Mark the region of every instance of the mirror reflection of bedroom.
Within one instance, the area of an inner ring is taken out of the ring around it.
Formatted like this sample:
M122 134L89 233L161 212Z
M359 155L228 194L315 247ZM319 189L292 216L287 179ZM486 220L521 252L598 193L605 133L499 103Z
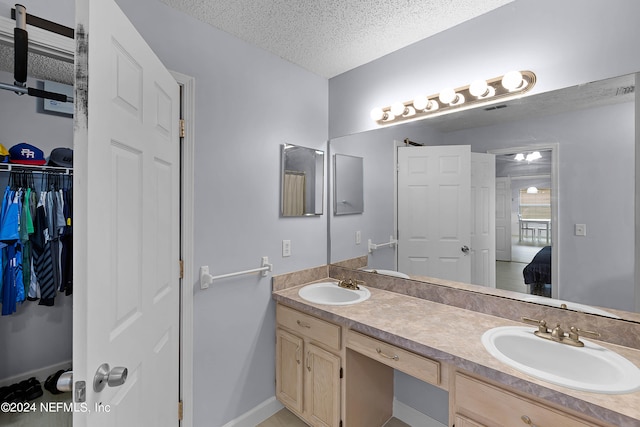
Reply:
M531 149L496 155L496 239L496 288L509 290L551 298L552 292L551 267L552 192L552 151Z

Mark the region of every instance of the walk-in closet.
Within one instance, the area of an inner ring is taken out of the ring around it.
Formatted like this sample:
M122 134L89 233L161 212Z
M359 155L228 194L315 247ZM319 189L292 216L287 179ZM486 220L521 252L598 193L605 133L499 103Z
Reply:
M39 402L71 402L71 394L57 391L55 379L72 367L72 314L73 284L71 258L73 173L72 160L68 158L73 146L73 116L45 105L45 100L30 96L20 96L10 91L2 90L0 96L0 185L3 195L2 214L0 222L0 246L2 250L2 315L0 319L0 388L4 401L32 402L38 405L36 413L0 413L0 425L67 426L72 425L71 412L62 411L43 417ZM28 86L43 88L46 81L72 83L71 65L47 71L33 68L38 77L29 76ZM1 69L0 82L12 83L14 79L13 71ZM54 151L68 155L57 163L51 158ZM38 205L46 215L36 221ZM6 51L13 55L12 49L0 45L4 57ZM43 152L30 153L28 147L35 147ZM2 150L10 151L14 147L14 159ZM16 157L24 149L22 161ZM11 223L11 218L18 218L18 224ZM36 259L34 260L34 241L36 245Z

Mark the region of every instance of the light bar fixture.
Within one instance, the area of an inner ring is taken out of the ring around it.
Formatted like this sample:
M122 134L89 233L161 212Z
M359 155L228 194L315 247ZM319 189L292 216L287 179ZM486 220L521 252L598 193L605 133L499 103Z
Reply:
M446 113L463 107L467 108L478 105L516 97L528 92L536 83L536 75L530 71L511 71L502 76L487 80L477 80L467 86L455 89L449 88L443 89L440 93L429 96L422 95L416 96L413 100L405 102L397 102L387 107L373 109L370 114L371 118L380 124L389 124L411 119L424 118L432 115Z

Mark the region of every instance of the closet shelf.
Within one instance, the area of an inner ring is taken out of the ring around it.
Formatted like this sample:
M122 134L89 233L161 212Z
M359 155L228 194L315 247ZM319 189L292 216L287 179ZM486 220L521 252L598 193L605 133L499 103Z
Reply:
M44 166L30 165L17 164L7 163L0 163L0 171L23 171L46 172L50 172L63 173L69 175L73 174L73 168L69 168L49 166L43 165Z

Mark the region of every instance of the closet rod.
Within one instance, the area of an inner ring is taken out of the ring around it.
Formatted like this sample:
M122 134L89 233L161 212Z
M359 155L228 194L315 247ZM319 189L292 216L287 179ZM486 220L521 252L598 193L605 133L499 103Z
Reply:
M0 163L0 171L22 171L45 172L54 172L67 175L73 175L73 168L69 168L49 166L35 166L23 165L7 163Z

